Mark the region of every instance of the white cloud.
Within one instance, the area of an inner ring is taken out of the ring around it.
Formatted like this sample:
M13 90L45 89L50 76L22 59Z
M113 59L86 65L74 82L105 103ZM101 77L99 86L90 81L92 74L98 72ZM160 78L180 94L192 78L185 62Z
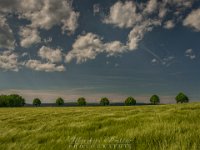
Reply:
M109 16L108 16L102 21L107 24L112 24L121 28L125 28L123 27L129 28L136 24L142 20L142 15L139 13L137 13L137 7L135 3L131 1L126 1L128 2L123 3L119 1L120 2L117 2L110 8L110 12Z
M0 14L0 48L13 49L14 49L15 43L15 38L14 40L13 32L7 22L5 16L4 16Z
M23 57L25 57L29 55L27 54L29 53L25 52L20 55Z
M48 63L50 62L46 63L42 63L41 61L37 60L28 60L25 64L26 67L34 70L37 71L53 72L61 72L65 71L65 67L62 65L57 65L53 63Z
M44 39L43 38L43 42L46 44L53 42L52 41L52 37L49 37Z
M113 41L108 43L104 43L102 42L102 38L95 34L91 33L87 33L87 34L79 36L74 43L71 51L69 51L65 58L66 62L70 62L75 58L77 63L82 63L87 61L88 60L95 59L98 54L102 53L106 53L108 57L109 56L113 56L127 51L127 46L122 44L120 41Z
M185 56L190 58L192 60L196 58L196 56L193 50L191 49L187 49L185 52Z
M113 6L111 6L109 15L102 21L107 24L112 24L118 27L123 28L132 28L128 36L128 40L125 46L126 47L122 46L122 48L117 50L122 50L120 51L125 52L128 50L133 50L137 49L139 41L143 39L145 33L150 31L156 26L160 26L162 21L160 17L155 18L151 19L148 15L156 11L158 7L158 3L157 0L150 0L148 3L139 5L131 1L126 2L124 3L120 2L116 2ZM160 16L164 17L165 13Z
M186 26L194 28L196 31L200 31L200 9L196 9L198 10L193 10L185 19L183 22L183 25Z
M69 33L73 33L77 27L78 26L77 22L78 16L79 18L79 13L75 12L71 6L71 2L68 0L57 0L59 1L51 0L42 0L44 1L38 0L32 0L26 1L28 0L22 0L20 4L20 6L17 10L21 15L21 17L31 21L30 27L31 26L35 28L40 28L48 30L52 28L53 26L58 25L62 25L62 30L63 32L68 31Z
M94 4L93 7L93 14L94 16L100 12L100 4Z
M191 60L196 59L196 55L191 55L190 58Z
M161 2L157 0L150 0L145 3L142 2L140 3L129 1L123 3L119 1L114 4L114 5L110 7L110 11L108 16L104 18L103 22L107 24L112 24L115 26L122 28L132 28L128 36L128 40L126 44L128 48L128 50L134 50L138 48L138 46L139 42L143 39L146 32L148 32L152 31L154 27L163 25L164 28L169 29L174 28L176 24L174 23L181 21L182 19L180 15L183 11L189 8L191 8L195 0L188 1L186 0L164 0ZM169 18L169 20L164 23L163 24L164 18L164 17L168 15L167 13L171 13L172 11L171 7L173 7L178 11L179 15L174 18ZM156 13L153 16L152 13Z
M71 4L71 0L56 0L58 1L52 0L12 0L6 1L8 0L2 0L4 1L0 1L0 14L4 14L5 16L13 13L19 15L19 18L22 18L27 20L31 22L28 24L29 28L25 27L20 33L22 38L21 45L26 48L30 46L35 43L39 43L41 39L40 38L37 30L40 29L44 29L48 30L52 28L53 26L60 25L63 33L67 32L69 34L73 34L77 27L78 27L78 23L79 13L74 11ZM14 39L12 35L12 32L8 25L4 23L2 27L2 19L1 17L0 30L0 37L5 37L0 39L4 41L0 41L0 46L6 48L12 44L12 48L13 47ZM30 36L32 33L33 37ZM1 44L3 43L4 45Z
M21 38L20 45L23 47L27 48L31 46L32 44L36 44L41 42L41 37L40 39L39 32L38 33L37 29L35 29L28 27L21 27L20 30L19 34Z
M184 52L187 54L189 54L193 53L193 50L192 49L188 49Z
M156 60L155 58L151 60L152 63L156 63L157 62L157 58Z
M158 17L160 18L164 18L166 15L168 11L167 7L166 9L166 4L165 3L161 3L159 6L159 10Z
M1 53L0 56L0 69L2 69L7 71L9 70L18 72L17 71L19 70L18 55L10 51L5 51Z
M123 53L127 51L128 50L127 46L123 45L120 41L112 41L114 42L106 43L104 44L104 48L106 53L108 53L108 56L114 56L114 55Z
M150 14L156 11L157 9L158 4L157 0L149 0L145 9L144 8L144 12L146 12Z
M180 8L190 8L194 2L195 1L197 0L164 0L166 4L167 3L173 5Z
M175 24L173 20L169 20L164 23L164 28L167 29L171 29L175 27Z
M67 31L68 31L68 35L73 34L71 33L75 33L74 32L78 26L78 20L77 22L79 15L79 13L71 12L70 11L70 15L69 18L65 20L65 19L61 21L63 24L62 28L62 32L63 34Z
M127 42L123 44L119 41L103 42L103 39L99 36L92 33L88 33L84 35L78 36L65 58L66 63L74 59L77 63L81 63L91 59L95 59L98 54L104 53L108 56L112 56L124 53L125 52L137 49L140 41L144 38L145 33L152 31L157 26L163 25L164 28L171 29L176 25L178 19L182 20L180 14L186 9L191 7L194 1L182 0L163 0L162 2L157 0L150 0L145 3L143 2L129 1L123 2L119 1L111 6L108 16L103 19L104 23L113 25L120 28L131 28L130 32L127 38ZM8 1L4 0L0 2L0 13L4 14L0 19L0 47L9 49L14 48L14 39L12 31L9 26L4 15L12 13L19 15L19 17L27 20L30 23L24 27L21 27L19 34L21 39L20 44L23 47L27 48L34 44L42 42L47 44L53 40L51 39L41 39L38 31L42 29L48 30L57 25L61 26L62 33L72 34L78 26L79 13L73 10L70 0L57 0L59 1L51 0L12 0ZM47 71L52 70L56 71L64 69L64 66L55 64L62 61L62 53L60 49L54 49L44 46L39 49L38 54L43 60L30 60L26 62L26 66L35 70L42 70ZM183 24L194 28L199 31L200 31L200 9L194 11L186 17ZM100 9L99 3L94 6L94 13L98 13ZM167 19L164 19L165 16L169 16L168 21L164 22ZM177 11L172 13L172 8ZM168 58L162 61L168 61ZM46 60L46 63L41 62ZM171 14L172 18L169 18Z
M42 59L45 59L53 63L57 62L61 62L62 60L62 53L60 49L54 49L44 46L43 46L39 49L38 54Z
M25 65L26 67L36 71L54 72L61 72L65 71L65 67L63 65L59 65L55 64L62 61L62 53L60 49L54 49L44 46L43 46L39 49L38 54L38 56L42 58L43 59L47 60L49 62L43 62L40 60L33 60L31 59L24 63L24 67Z
M130 50L132 50L137 49L139 41L141 41L143 38L145 33L150 31L152 30L154 26L158 26L162 24L161 23L159 20L147 20L143 22L140 22L142 23L134 27L131 31L128 36L128 42L127 44Z
M14 45L15 41L12 31L6 21L6 16L9 14L13 13L18 14L20 19L21 18L22 18L27 20L31 22L25 27L21 27L19 34L20 36L20 45L23 47L27 48L31 46L32 44L36 44L41 42L41 39L39 35L38 29L44 29L48 30L52 28L52 27L56 25L60 25L63 33L67 32L69 34L75 33L74 32L78 26L78 21L79 13L75 12L72 7L71 2L70 0L57 0L59 1L51 0L12 0L8 1L2 0L4 1L0 1L0 47L10 49L14 49Z
M72 59L76 59L78 64L86 61L89 59L95 59L97 55L103 51L103 44L99 36L95 34L91 33L87 33L86 35L82 35L78 37L72 46L72 50L66 55L66 62L70 62Z
M175 57L174 56L171 56L163 58L162 63L162 65L164 65L168 67L175 61Z
M135 26L131 31L128 36L128 40L129 39L127 44L128 44L130 50L133 50L137 48L138 47L138 43L142 38L143 40L144 34L146 31L146 25L143 26Z

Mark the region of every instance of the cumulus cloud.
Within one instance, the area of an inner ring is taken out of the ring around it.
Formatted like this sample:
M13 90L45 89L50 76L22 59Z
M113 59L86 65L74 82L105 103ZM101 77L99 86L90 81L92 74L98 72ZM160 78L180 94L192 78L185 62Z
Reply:
M119 41L112 41L114 42L105 43L104 46L105 51L107 54L107 56L112 56L126 52L128 50L127 46L122 43Z
M139 17L140 19L135 21L135 17L139 15L140 14L136 14L136 6L133 2L129 1L124 3L120 2L115 3L111 8L109 16L105 18L104 22L110 24L114 24L119 27L122 28L132 27L132 29L129 34L128 36L128 40L126 44L124 44L119 41L112 41L107 43L102 41L102 38L95 34L91 33L87 33L86 35L82 35L78 37L72 46L72 50L70 50L66 56L66 62L70 62L75 58L77 63L82 63L90 59L95 59L97 55L101 53L105 53L108 56L112 56L137 49L139 41L143 39L145 33L151 31L156 26L160 26L162 22L158 19L143 19ZM123 14L124 12L125 16L118 16ZM134 13L134 15L131 14Z
M163 18L165 17L168 11L167 7L166 9L166 4L165 3L161 3L160 5L159 3L159 9L158 7L159 10L158 17L162 19Z
M0 3L0 47L6 48L11 49L9 48L14 48L14 41L15 41L13 36L12 31L6 21L6 16L9 14L15 14L19 16L19 18L22 18L30 22L27 27L22 27L20 31L21 40L20 45L25 48L29 47L33 44L39 43L42 40L39 36L38 29L43 29L48 30L52 28L52 27L56 25L60 25L61 27L62 33L68 32L67 33L72 35L78 26L78 23L79 13L74 11L71 4L71 0L56 0L58 1L52 0L8 0L10 1L5 0L1 0Z
M2 69L6 71L10 70L13 71L17 72L19 69L18 56L17 54L10 51L5 51L1 53L0 54L0 69Z
M127 44L130 50L132 50L137 49L139 41L141 41L143 38L145 33L151 31L152 31L152 30L154 26L158 26L162 24L161 23L159 20L147 20L143 22L140 22L142 23L138 25L133 28L130 32L128 36L128 42Z
M164 28L167 29L171 29L175 27L175 24L173 20L169 20L164 23Z
M71 49L65 57L67 63L75 59L77 63L82 63L88 60L95 59L98 54L104 53L108 56L113 56L137 49L140 41L143 39L146 33L152 31L155 27L160 26L167 29L171 29L179 22L183 22L183 25L188 26L200 31L200 10L198 9L193 11L183 20L181 13L187 9L192 7L194 0L161 0L163 1L155 0L144 1L146 2L129 1L123 2L119 1L113 4L110 8L109 13L102 21L106 24L110 24L116 27L131 29L127 37L127 42L123 43L119 41L114 41L104 42L102 38L96 34L90 33L79 35L73 44ZM20 28L19 34L20 36L20 46L27 48L31 46L42 42L46 44L52 41L52 38L48 39L41 39L39 31L48 30L57 25L61 27L62 34L66 32L70 34L74 33L78 26L79 13L73 10L70 0L57 0L59 1L51 0L0 0L0 48L14 49L15 40L11 29L6 19L6 15L14 13L21 19L25 19L27 22L26 26ZM61 49L54 49L44 46L38 50L38 56L43 60L28 60L25 64L25 66L34 70L42 71L43 70L48 72L53 71L64 71L65 69L63 65L58 65L55 63L61 62L63 55ZM95 4L93 10L93 14L99 13L100 9L99 4ZM167 59L162 62L168 61Z
M156 11L157 10L157 6L158 4L157 0L149 0L146 7L144 11L145 12L150 14Z
M57 62L61 62L62 60L62 53L60 49L54 49L44 46L43 46L39 49L38 54L42 59L45 59L53 63Z
M17 10L20 14L22 18L26 19L31 21L31 22L30 26L36 28L40 28L48 30L52 28L53 26L57 25L61 25L63 33L66 31L70 32L68 33L73 33L77 27L78 26L77 22L78 16L79 18L79 13L75 12L71 6L71 4L69 0L57 0L59 1L51 0L42 0L44 1L36 0L32 0L26 1L28 0L22 0L18 9Z
M28 27L21 27L19 34L21 38L20 45L23 47L27 48L31 46L32 44L36 44L41 42L41 37L39 35L39 31L38 33L37 29L35 29Z
M155 27L159 26L163 26L163 28L170 29L174 28L176 24L175 23L182 21L182 18L180 14L187 9L191 8L195 0L188 1L186 0L165 0L161 1L155 0L148 0L150 1L138 3L131 1L124 2L124 3L120 1L116 2L113 6L110 7L110 11L108 16L104 18L103 23L107 24L111 24L120 28L132 28L132 29L129 33L126 45L126 50L123 50L123 52L134 50L138 48L139 43L144 37L145 33L152 31ZM170 17L168 21L166 21L165 16L169 15L167 13L171 13L171 19ZM172 7L176 11L173 13ZM194 18L197 20L200 20L199 18ZM174 17L175 14L180 16L178 16ZM196 29L197 27L199 25L196 25Z
M119 54L125 52L127 49L128 48L119 41L114 41L107 43L105 43L103 42L101 37L95 34L91 33L87 33L87 34L79 36L74 43L71 51L69 51L65 58L66 62L70 62L75 58L77 63L82 63L88 61L86 60L90 60L95 59L98 54L102 53L106 53L108 55L106 56L111 56Z
M53 72L61 72L65 71L65 67L62 65L57 65L53 63L48 63L50 62L46 63L42 63L41 61L37 60L28 60L25 64L26 67L34 70L37 71Z
M200 9L196 9L198 10L193 10L185 19L183 22L183 25L186 26L193 28L197 31L200 31Z
M82 35L78 37L72 46L72 50L66 55L66 62L69 62L75 58L77 61L77 63L81 63L87 61L89 59L95 59L98 53L102 52L103 50L103 44L99 36L95 34L91 33L87 33L86 35Z
M14 49L15 41L13 34L13 32L7 22L5 16L4 16L0 14L0 48L13 49Z
M158 9L158 4L157 0L150 0L148 3L139 5L131 1L128 1L124 3L120 2L121 1L117 2L112 6L111 6L109 15L102 21L107 24L112 24L118 27L123 28L132 28L128 36L128 41L127 41L125 49L132 50L137 49L138 45L138 44L143 38L146 32L152 31L153 27L161 25L162 21L160 17L155 18L151 18L147 16L154 12ZM164 13L159 15L163 17L167 11L161 13ZM124 52L125 52L124 47L122 47L123 51Z
M141 21L142 19L142 15L139 13L137 13L137 8L136 4L130 1L123 3L119 1L120 2L116 2L110 9L109 17L108 15L103 21L104 23L108 24L112 24L121 28L125 28L124 27L128 28L133 27L136 23Z
M44 46L43 46L39 49L38 54L38 56L43 60L37 60L31 59L25 62L24 61L24 66L25 66L30 69L37 71L54 72L61 72L65 71L65 69L64 65L58 65L57 63L61 62L62 60L62 55L63 55L61 50L59 49L54 49ZM47 61L48 62L43 62L43 61Z

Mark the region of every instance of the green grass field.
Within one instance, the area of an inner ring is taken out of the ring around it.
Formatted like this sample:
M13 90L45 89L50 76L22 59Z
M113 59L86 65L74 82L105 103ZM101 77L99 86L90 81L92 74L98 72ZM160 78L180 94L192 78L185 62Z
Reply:
M103 150L112 149L136 149L140 150L147 149L156 149L160 150L164 149L179 150L185 150L200 149L200 103L192 103L188 104L180 104L151 106L136 106L128 107L124 106L104 107L40 107L36 108L32 107L12 108L0 108L0 150L13 149L19 150L54 149L83 149L87 150L92 149L105 149Z

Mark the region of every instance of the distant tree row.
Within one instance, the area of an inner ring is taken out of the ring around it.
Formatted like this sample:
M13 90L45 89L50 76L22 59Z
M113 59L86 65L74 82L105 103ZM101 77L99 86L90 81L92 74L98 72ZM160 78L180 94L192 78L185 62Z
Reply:
M0 107L17 107L24 106L25 104L25 99L23 98L19 95L15 94L10 94L12 95L0 95ZM189 102L189 98L183 93L179 93L175 98L176 102L179 103L187 103ZM127 106L136 105L136 100L134 98L130 96L131 97L126 98L124 102L125 105ZM160 103L160 99L158 95L154 95L150 97L150 103L154 105L158 104ZM100 105L105 106L109 105L110 103L109 99L106 97L102 97L100 101ZM84 97L80 97L79 99L78 97L77 104L80 106L85 106L87 103L85 98ZM56 105L59 106L63 106L64 104L64 100L60 97L56 99ZM42 102L41 101L39 98L35 98L34 100L33 98L33 105L36 106L40 106Z
M189 98L184 94L183 93L179 93L175 98L177 103L185 103L189 102ZM125 105L127 106L136 105L136 101L133 97L129 96L131 97L126 98L124 102ZM160 99L158 95L152 95L150 98L150 102L152 105L156 105L160 103ZM110 103L109 99L106 97L102 97L100 101L100 105L104 106L108 106ZM77 104L80 106L85 106L87 103L85 98L84 97L80 97L79 99L78 97ZM58 98L56 101L57 106L61 106L64 105L64 100L62 98ZM41 102L42 101L37 98L33 100L33 105L38 106L40 106Z

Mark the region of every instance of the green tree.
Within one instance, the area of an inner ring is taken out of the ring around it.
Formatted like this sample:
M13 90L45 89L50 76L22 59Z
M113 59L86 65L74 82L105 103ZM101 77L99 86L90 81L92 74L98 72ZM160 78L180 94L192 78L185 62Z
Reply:
M41 104L41 100L39 98L35 98L33 101L33 105L38 106L42 105Z
M180 92L175 98L176 102L179 103L188 103L189 101L189 99L184 93Z
M6 95L0 95L0 107L7 107L8 105L8 96Z
M160 103L160 99L159 96L155 95L151 96L150 100L151 104L154 104L155 105Z
M78 97L77 104L80 106L85 106L86 104L86 99L84 97L80 97L79 99Z
M56 103L59 107L60 106L64 105L64 100L63 99L59 97L59 98L56 99Z
M126 97L125 104L125 105L129 106L134 105L136 104L136 100L132 97L128 97L127 99Z
M109 105L109 103L110 103L108 98L104 97L102 99L101 97L100 104L100 105L107 106L105 105Z
M12 94L8 96L8 98L10 102L10 106L16 106L14 107L24 106L25 104L25 99L20 96L21 95L16 94Z
M23 98L19 95L15 94L10 94L12 95L1 95L0 98L0 107L19 107L24 106L25 102L25 99Z

